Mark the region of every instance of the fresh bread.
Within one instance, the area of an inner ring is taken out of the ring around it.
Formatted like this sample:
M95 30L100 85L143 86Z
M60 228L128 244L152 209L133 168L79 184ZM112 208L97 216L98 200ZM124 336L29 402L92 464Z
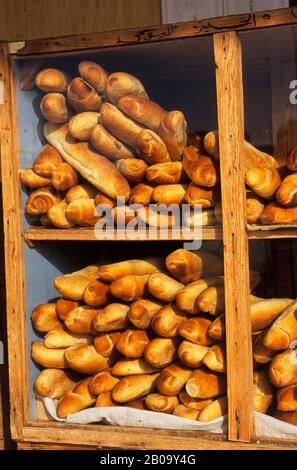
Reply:
M54 169L61 164L63 160L61 156L57 150L53 146L46 144L41 150L36 157L33 163L33 171L40 176L46 178L50 178Z
M261 215L265 207L265 204L264 204L262 199L254 193L252 191L248 191L246 197L246 205L247 223L252 224L259 222L260 218Z
M182 390L179 394L179 398L182 403L184 406L193 410L201 411L203 409L211 403L212 403L212 399L195 398L191 397L188 394L185 390Z
M297 412L292 412L276 411L273 416L277 419L285 422L289 424L297 426Z
M223 259L220 257L211 253L189 251L184 249L178 249L166 257L166 267L170 273L184 283L188 283L200 279L201 277L220 276L224 274L224 266Z
M172 161L181 161L183 152L185 147L187 143L187 123L184 116L182 112L174 110L167 113L163 118L160 123L159 130L159 134L167 146L168 152Z
M99 354L98 354L93 345L83 345L81 346L76 346L69 348L65 351L65 356L68 366L72 369L80 373L90 375L95 374L107 368L112 366L114 362L114 358L110 357L106 358Z
M147 410L147 408L145 402L145 398L141 398L139 399L134 400L127 402L129 403L125 403L125 406L130 407L135 409L146 410Z
M158 204L164 204L169 207L171 204L181 204L185 198L186 190L187 186L180 184L168 184L166 185L160 185L155 188L152 193L152 199Z
M297 223L297 206L291 207L285 207L274 201L266 206L263 211L260 217L261 223L265 225L280 224L293 224Z
M185 407L187 406L182 405L178 405L174 410L173 415L176 416L187 419L198 420L198 418L200 411L199 411Z
M95 405L97 407L111 407L118 406L118 405L112 398L111 392L103 392L98 395L97 398Z
M119 381L119 379L112 375L109 369L98 373L94 375L89 383L89 389L92 395L98 395L102 393L111 392L114 387Z
M151 274L157 271L161 268L162 264L159 258L148 258L146 259L134 259L101 266L98 269L98 278L106 282L113 282L121 277L128 275L144 275Z
M136 185L140 183L144 180L145 172L147 168L146 163L142 160L134 158L126 158L124 159L120 159L115 162L115 166L120 173L126 178L131 185Z
M199 367L202 363L203 359L208 352L209 348L206 346L195 344L190 341L184 340L179 346L178 351L178 355L180 360L187 366L195 369Z
M201 211L200 210L190 209L190 211L183 214L183 222L186 226L197 229L200 227L210 226L212 225L216 225L216 220L215 218L213 209L205 209Z
M117 206L112 209L112 215L114 223L119 227L123 228L136 217L136 212L133 210L128 206Z
M68 190L65 197L67 204L69 204L74 200L79 198L94 199L97 194L98 194L98 190L93 186L87 183L82 183L84 184L80 184L73 187Z
M155 314L159 311L162 306L162 304L156 301L151 300L147 299L139 299L132 303L130 307L129 314L129 319L132 324L137 328L146 329L150 327L153 318Z
M183 167L186 173L193 183L199 186L207 187L209 188L214 187L219 180L219 174L217 166L209 156L200 154L198 149L193 146L189 146L184 149L183 155Z
M47 93L53 92L58 93L66 93L67 88L71 80L70 75L64 71L54 68L47 68L42 70L36 75L35 80L35 85L44 92Z
M119 109L133 119L138 122L145 127L151 129L157 133L159 128L161 121L166 114L166 111L160 106L156 103L148 99L138 95L134 94L126 94L119 99L117 103Z
M129 325L129 319L128 315L129 311L129 306L123 304L117 303L113 303L108 305L100 311L96 315L93 320L93 325L96 331L101 332L105 332L123 329Z
M62 297L63 298L58 299L56 303L56 312L59 318L64 321L70 312L76 308L79 307L79 302L69 300Z
M297 411L297 384L294 384L277 390L277 409L283 411Z
M205 346L209 346L213 344L214 340L209 336L208 331L209 328L212 323L210 319L206 317L201 316L197 317L193 317L183 322L179 328L179 332L180 336L181 336L187 340L200 345Z
M211 398L226 393L227 387L227 382L226 375L210 371L201 367L194 371L193 373L186 383L185 387L187 392L191 397L196 398Z
M154 338L147 346L144 352L144 356L147 363L154 367L158 368L162 368L168 365L174 361L177 356L178 340L175 338Z
M138 133L135 144L136 150L138 155L143 159L150 165L165 162L170 162L170 157L165 143L158 134L153 131L149 129L143 129Z
M137 78L130 74L125 72L115 72L110 75L107 79L106 84L106 94L108 98L113 104L117 104L121 97L125 95L134 95L139 96L144 99L148 99L148 96L145 90L143 85Z
M152 411L165 413L169 414L173 413L174 409L179 405L179 402L178 397L174 396L166 396L159 393L153 393L155 394L150 394L146 396L145 401L147 409Z
M197 305L196 301L198 297L203 291L209 287L214 286L224 286L224 278L217 276L215 277L210 277L191 282L182 289L178 294L176 298L176 303L177 307L181 309L190 314L195 314L199 312L199 309Z
M76 334L69 331L63 326L59 326L52 330L47 333L44 338L44 346L50 349L66 348L78 345L85 345L92 344L93 340L90 335L86 335Z
M88 284L84 291L83 296L83 301L88 305L98 307L102 307L109 303L112 299L110 291L110 286L98 280L95 280Z
M28 197L26 201L25 209L26 213L33 216L46 214L52 205L56 204L62 200L52 189L48 188L41 188L32 192Z
M94 128L100 121L100 113L96 112L86 111L75 115L70 119L69 124L69 131L72 136L77 139L85 141L89 141L90 139L91 133Z
M297 384L297 360L296 353L294 349L288 349L281 353L276 355L272 360L270 364L269 372L270 380L273 385L277 387L285 387L289 385Z
M58 418L65 418L69 414L75 413L83 410L90 407L95 404L96 397L90 393L88 386L92 377L87 377L87 378L78 383L73 389L72 391L68 391L60 400L57 405L56 411Z
M255 411L262 413L266 413L273 400L274 389L269 380L269 378L266 370L261 370L253 373L253 395L254 407Z
M213 286L208 287L198 295L196 302L199 311L210 314L215 316L219 315L224 312L225 308L225 304L224 285L219 285Z
M108 74L100 65L92 61L85 60L80 62L78 68L80 76L88 83L101 95L105 93L106 85Z
M33 387L36 394L40 397L48 397L54 399L60 399L64 394L75 386L79 381L78 375L71 371L66 370L54 369L44 369L39 373L35 379Z
M291 301L287 306L281 315L276 318L268 330L265 334L263 340L264 345L271 350L280 350L289 348L293 341L297 340L297 301Z
M266 364L270 362L275 354L275 351L269 349L264 345L263 340L265 334L266 330L261 333L257 335L253 342L253 358L256 364Z
M42 333L46 333L62 325L57 315L56 310L56 303L49 303L47 304L40 304L34 308L31 315L31 319L34 329Z
M101 216L96 215L96 207L94 199L79 198L74 200L68 205L65 213L68 220L75 224L82 226L94 226Z
M269 169L259 167L261 168L253 168L249 169L246 173L245 180L247 185L259 196L265 199L271 199L275 196L276 192L279 187L281 183L280 175L276 169Z
M145 174L146 178L151 184L156 185L161 185L176 184L183 180L183 168L181 162L162 162L164 163L159 163L149 166L146 170Z
M79 178L78 173L66 162L62 163L53 170L51 178L51 184L56 190L61 191L67 190L77 185Z
M99 269L97 265L92 265L85 268L75 272L68 274L55 277L54 282L54 286L57 291L64 297L71 300L78 301L83 300L83 296L85 288L94 280L98 278Z
M143 130L143 128L126 116L115 106L109 103L104 102L101 108L101 122L103 125L113 136L134 149L136 149L137 145L137 137L139 133Z
M31 350L32 359L38 364L45 368L65 369L69 367L65 357L66 349L52 349L46 348L43 342L38 342L36 341L32 343Z
M51 185L51 182L49 178L47 178L40 176L36 173L34 171L31 167L26 169L22 170L20 174L20 180L23 185L36 189L45 187Z
M93 321L99 310L94 307L91 307L87 305L83 305L76 308L69 312L65 320L65 325L71 332L79 334L94 334Z
M147 224L152 231L160 229L168 230L166 229L171 228L177 227L178 231L180 228L180 211L175 211L177 210L170 211L170 209L164 205L151 205L149 206L143 207L137 210L137 217L141 224Z
M116 385L112 391L112 398L117 402L122 403L126 403L136 399L141 398L151 393L155 390L155 383L158 373L157 374L145 375L140 375L124 377Z
M96 91L92 86L80 77L77 77L72 80L68 86L67 91L67 97L70 104L75 110L78 113L86 111L90 111L99 112L102 102L100 95Z
M214 158L219 161L219 143L218 132L216 129L215 131L211 131L207 133L204 137L203 142L203 146L206 151Z
M279 204L286 206L295 206L297 203L297 174L293 172L293 174L288 175L282 182L279 187L276 196L276 200L277 200Z
M150 337L148 333L144 330L138 330L128 329L124 332L123 332L117 342L116 347L119 352L124 356L132 359L137 358L141 358L147 345L148 345L150 341Z
M70 119L71 115L66 99L64 95L60 93L47 93L42 99L40 103L40 109L43 116L47 121L58 124L62 124L66 122Z
M94 346L98 354L100 354L104 357L109 357L113 355L115 355L117 342L120 338L122 333L120 332L112 332L108 333L102 333L94 338Z
M134 158L134 155L131 149L118 140L101 124L97 124L92 130L90 137L90 141L93 146L99 153L104 155L110 159L114 161L121 159Z
M208 329L208 335L212 338L219 341L223 340L225 337L225 314L222 314L214 320L211 324Z
M100 192L99 194L98 191L95 197L95 206L102 205L109 206L113 208L116 207L116 201L108 196L107 196Z
M118 361L112 368L112 374L118 376L126 376L135 375L148 374L155 373L158 369L149 364L142 358L138 358L136 359L123 359Z
M204 188L194 185L196 184L191 183L187 188L185 195L185 199L188 204L192 207L199 205L203 209L213 207L217 201L218 197L218 191L213 188Z
M184 365L180 363L171 364L162 370L156 381L156 385L160 393L167 396L174 396L178 395L183 388L185 384L192 374L193 371Z
M139 204L143 206L146 206L151 202L153 190L154 188L149 185L144 183L140 183L132 188L130 195L129 202L131 204Z
M151 275L148 280L148 284L147 284L149 292L155 297L160 300L166 302L174 302L177 295L184 287L184 284L175 280L166 274L160 272L156 272Z
M49 208L47 215L51 225L55 226L55 227L63 229L64 228L70 228L74 226L75 224L69 220L67 219L66 214L67 204L66 200L63 200L53 205Z
M173 304L171 303L160 308L155 314L152 319L151 324L152 329L158 336L170 338L178 335L179 328L183 322L187 320L187 315L180 310Z
M251 321L252 331L255 332L260 331L268 327L292 302L292 299L285 299L287 298L280 299L276 298L274 299L264 299L257 302L251 304L250 309ZM268 345L265 343L266 347Z
M47 214L42 214L44 215L41 215L39 219L40 223L43 227L53 227L53 226Z
M294 147L289 154L287 158L287 163L286 161L287 167L288 169L295 172L296 170L297 172L297 147Z
M198 420L202 422L209 422L221 417L227 414L228 410L228 400L226 395L215 400L203 409L199 414Z
M219 343L221 344L216 344L210 347L209 349L203 358L202 362L207 368L216 372L226 373L227 364L226 361L226 348L224 343Z
M111 162L103 156L98 154L91 149L88 143L84 142L79 142L70 136L68 125L60 126L47 122L44 126L44 134L50 144L54 146L59 152L67 163L69 164L89 182L95 187L112 198L123 197L126 201L129 196L130 188L126 179L119 173ZM108 173L108 178L105 177Z

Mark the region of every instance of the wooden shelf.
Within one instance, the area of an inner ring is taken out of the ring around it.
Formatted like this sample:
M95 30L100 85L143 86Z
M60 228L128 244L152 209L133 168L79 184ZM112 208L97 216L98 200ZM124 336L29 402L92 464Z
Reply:
M255 239L284 239L288 238L290 239L297 238L297 228L296 226L294 227L289 227L285 228L283 227L279 228L273 227L272 226L270 230L264 230L259 227L259 229L248 230L248 238L252 240Z

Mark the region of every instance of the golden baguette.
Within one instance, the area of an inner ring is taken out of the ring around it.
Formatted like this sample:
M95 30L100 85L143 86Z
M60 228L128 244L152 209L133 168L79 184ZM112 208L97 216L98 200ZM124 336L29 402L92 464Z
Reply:
M270 364L269 371L270 380L273 385L277 387L283 387L297 383L297 360L296 353L294 349L288 349L282 353L275 355Z
M155 381L159 374L144 375L140 375L124 377L116 385L112 391L112 398L117 402L122 403L126 403L136 399L141 398L151 393L155 390Z
M250 309L251 320L252 332L260 331L266 328L285 310L288 305L292 303L293 299L288 299L263 299L258 302L251 304Z
M33 387L36 394L41 397L48 397L54 399L60 399L66 392L74 387L79 381L79 376L75 373L71 371L51 368L52 369L45 369L40 372L35 379Z
M127 376L134 375L149 374L157 372L157 368L156 368L149 364L142 358L135 359L123 359L118 361L112 368L112 374L118 376Z
M159 134L167 146L168 152L172 161L181 161L183 152L187 142L187 123L184 116L182 112L175 110L167 113L163 118L160 123L159 130Z
M100 306L100 307L104 306L110 302L112 297L110 291L110 286L98 280L94 280L88 284L84 291L83 295L83 299L86 304L92 306Z
M52 349L46 348L43 342L36 342L38 341L32 343L31 350L32 359L38 364L45 368L65 369L69 367L65 355L67 349Z
M212 323L210 319L206 317L198 316L200 317L194 317L183 322L179 328L179 334L185 339L197 344L204 346L209 346L213 344L214 340L209 336L208 331L209 328Z
M77 77L72 80L68 86L67 91L67 96L69 103L75 110L78 113L85 111L91 111L98 112L101 107L102 100L100 96L92 86L80 77Z
M40 176L46 178L50 178L54 169L64 161L58 151L52 146L46 143L42 148L38 154L35 158L33 164L33 171Z
M124 72L117 72L110 74L106 81L106 94L108 98L112 103L117 104L121 97L127 95L135 95L140 97L146 100L148 97L143 85L136 77L128 73Z
M43 333L47 333L52 330L62 325L57 315L56 310L56 303L50 303L48 304L40 304L34 308L31 315L31 319L34 329L38 331Z
M196 301L199 295L207 288L213 286L220 285L224 285L224 278L217 276L215 277L211 277L194 281L186 285L178 294L176 298L176 303L177 307L181 309L190 314L195 314L199 312L199 309L197 305Z
M167 302L174 302L177 295L184 287L184 284L172 278L164 273L156 272L149 277L147 286L149 291L153 296L162 301Z
M207 353L209 349L207 346L200 345L193 343L190 341L184 340L179 346L178 350L178 354L179 358L186 366L194 368L199 368L202 363L203 359Z
M171 364L162 370L156 381L156 385L160 393L167 396L174 396L178 395L183 388L185 384L192 374L192 369L188 368L184 365L180 363Z
M71 80L70 76L67 72L54 68L47 68L42 70L36 75L35 80L35 85L39 88L46 93L53 92L62 93L66 93L67 88Z
M202 363L211 370L216 371L214 372L226 373L227 368L226 355L226 348L224 343L220 343L222 344L216 344L210 347L208 351L203 358Z
M80 382L74 387L72 391L68 391L60 400L57 405L56 413L59 418L65 418L69 414L78 412L91 406L95 404L96 397L91 394L88 387L91 377L88 377Z
M227 384L226 375L206 370L208 369L200 368L195 370L191 376L186 383L185 387L187 392L191 397L196 398L211 398L226 393L227 389Z
M109 357L113 355L116 351L116 346L122 334L121 332L111 332L107 333L102 333L95 337L94 342L94 346L97 352L98 353L105 357Z
M138 95L132 94L126 94L119 99L117 104L120 110L126 114L130 117L144 126L158 132L159 126L162 119L165 116L166 112L163 108L156 103L148 99Z
M149 344L150 340L149 334L143 330L132 330L128 329L124 332L123 332L117 342L116 347L119 352L123 355L128 358L140 358L143 356L145 348Z
M137 139L143 128L134 121L129 118L122 113L117 107L112 104L105 102L101 108L101 122L104 127L117 139L126 144L133 149L137 149Z
M72 369L80 373L85 374L92 375L97 373L113 365L114 359L111 357L106 358L101 355L97 353L93 345L85 345L81 346L76 346L69 348L65 351L65 356L68 366Z
M108 73L98 64L92 61L80 61L78 68L80 76L88 83L101 95L105 93L106 83L108 77Z
M146 259L134 259L126 261L123 261L111 264L107 264L99 267L98 272L98 278L105 282L112 282L124 276L129 275L144 275L151 274L157 271L162 268L162 261L158 258L148 258Z
M264 330L261 334L257 335L257 336L253 342L253 357L254 361L258 364L266 364L270 362L275 354L275 351L272 350L268 348L264 345L263 340L265 336L265 332L268 330Z
M86 305L82 305L70 311L64 321L66 326L71 332L79 334L94 334L95 332L92 322L95 317L99 311L97 308Z
M100 113L87 111L86 112L82 112L72 117L69 122L69 131L72 136L77 139L84 141L89 141L91 136L92 131L96 125L100 122Z
M216 286L212 286L208 287L200 293L196 300L196 304L199 311L206 313L208 313L212 315L217 316L224 312L225 308L225 302L224 285L218 285Z
M179 402L178 397L174 396L166 396L159 393L153 393L155 394L151 394L147 395L145 401L147 409L152 411L165 413L169 414L173 413L174 409L178 406Z
M62 297L63 298L58 299L56 305L56 312L59 318L64 321L70 312L76 308L80 306L79 302L69 300Z
M132 303L130 307L129 314L129 319L132 324L137 328L146 329L150 327L153 318L155 314L159 311L162 306L161 302L154 301L147 299L139 299Z
M212 338L219 341L223 340L225 336L225 314L222 314L213 321L209 327L208 331L208 335Z
M168 365L174 361L177 357L177 350L179 342L176 338L154 338L147 346L144 352L144 357L147 363L154 367L158 368L162 368Z
M188 408L186 406L182 405L178 405L174 410L173 415L176 416L187 419L198 420L198 418L200 411Z
M297 411L297 384L294 384L277 390L277 409L281 411Z
M108 305L100 311L96 315L93 320L93 325L96 331L101 332L105 332L118 330L126 328L129 324L129 319L128 315L129 311L129 307L126 305L118 303L113 303Z
M90 381L88 386L91 393L91 394L96 395L107 392L110 392L119 381L119 379L115 377L111 374L110 370L106 370L98 373L93 376Z
M97 407L108 407L113 406L111 407L118 406L118 405L112 398L111 392L102 392L104 393L100 393L97 397L95 405Z
M209 422L221 417L228 413L228 400L226 395L215 400L203 409L199 414L198 421L205 422Z
M274 321L265 334L263 340L264 345L268 348L272 350L280 350L289 348L293 341L297 340L297 301L291 301L285 309Z
M262 413L266 413L268 409L272 402L274 393L274 389L269 380L269 378L266 370L262 370L254 372L253 377L253 396L254 406L254 410Z
M273 201L266 206L261 214L260 218L260 222L265 225L278 224L293 224L297 223L297 206L291 207L287 207L280 205L277 201Z
M159 336L168 338L177 336L179 328L183 322L187 320L187 315L176 307L174 304L169 304L162 307L157 311L153 317L150 325L153 331Z
M79 301L83 300L83 296L85 288L89 285L92 281L97 279L99 274L99 270L98 265L91 265L78 271L73 272L69 274L58 276L54 278L54 286L59 293L66 298L71 299L69 300Z
M180 400L185 407L195 410L200 411L210 404L211 402L212 404L212 399L195 398L191 397L188 394L185 390L182 390L179 394L179 396Z
M141 298L145 295L147 287L147 283L150 275L128 275L120 278L112 282L110 286L110 291L113 296L127 302L133 302Z
M44 343L45 347L52 349L59 348L67 348L72 346L81 345L85 345L92 344L93 340L90 335L86 335L76 334L69 331L63 326L59 326L59 327L52 330L47 333L44 338Z
M26 169L22 170L20 174L20 180L23 185L36 189L45 187L51 185L51 182L49 178L47 178L40 176L36 173L34 171L31 167Z
M165 143L158 134L153 131L149 129L142 129L137 135L135 142L136 151L139 157L146 161L149 165L161 163L166 162L170 162L170 158L167 147Z
M93 146L100 154L104 155L110 159L110 160L115 161L122 159L130 158L134 158L134 153L128 146L124 145L121 141L117 139L101 124L98 124L92 129L90 137L90 141Z

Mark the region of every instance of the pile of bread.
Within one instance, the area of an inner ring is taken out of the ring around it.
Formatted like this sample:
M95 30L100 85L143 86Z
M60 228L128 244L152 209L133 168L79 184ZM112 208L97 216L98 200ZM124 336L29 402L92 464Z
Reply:
M200 203L204 212L195 223L205 225L215 223L213 208L220 198L218 162L208 154L203 145L203 139L197 134L188 132L185 117L181 111L175 110L168 112L150 99L142 84L136 77L124 72L116 72L109 75L100 65L89 61L81 61L78 67L79 76L73 78L63 71L56 69L45 69L37 74L35 82L37 87L45 93L41 100L40 109L45 120L44 135L48 143L39 152L31 167L23 170L20 177L23 185L31 191L26 202L26 214L39 217L42 225L69 228L75 225L92 226L101 216L93 214L98 204L106 204L114 209L114 220L127 223L137 215L143 222L152 224L147 206L151 203L165 205L187 203L192 207ZM156 226L173 225L174 219L167 214L155 221ZM117 197L122 198L126 206L115 209ZM139 204L146 209L137 211L129 206ZM186 224L193 225L192 215L188 215Z

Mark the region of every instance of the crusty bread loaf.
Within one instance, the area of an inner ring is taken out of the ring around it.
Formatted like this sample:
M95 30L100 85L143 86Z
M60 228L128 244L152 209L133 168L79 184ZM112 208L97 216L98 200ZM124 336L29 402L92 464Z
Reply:
M184 365L180 363L171 364L162 370L156 381L156 385L160 393L167 396L174 396L178 395L193 372L192 369L188 368Z
M149 166L146 170L145 175L147 179L151 184L158 185L162 185L175 184L179 183L184 179L183 174L183 168L181 162L162 162L164 163L159 163Z
M297 223L297 206L291 207L287 207L280 205L277 201L273 201L266 206L263 211L260 217L261 223L265 225L278 224L290 224Z
M115 162L115 166L120 173L126 178L131 185L136 185L140 183L144 180L145 172L147 168L146 163L142 160L134 158L126 158L124 159L119 159Z
M69 331L63 326L59 326L52 330L47 333L44 338L44 345L48 348L52 349L59 348L66 348L78 345L85 345L92 344L94 339L89 335L76 334Z
M156 368L149 364L142 358L138 358L136 359L123 359L118 361L112 368L112 374L118 376L127 376L136 375L149 374L157 372Z
M247 222L250 224L254 224L260 221L260 217L264 209L265 205L262 199L257 195L251 191L248 191L246 197L246 204Z
M142 83L134 76L128 73L124 72L116 72L109 75L106 84L106 94L108 98L112 103L117 104L119 100L122 96L129 95L135 95L139 96L144 99L148 99L148 96L146 92Z
M78 271L68 274L55 277L54 282L54 286L59 293L66 298L71 300L78 301L83 300L83 296L85 288L89 285L92 281L97 279L99 270L98 265L91 265Z
M191 397L188 394L185 390L182 390L179 394L179 396L180 400L185 407L195 410L200 411L210 404L211 402L212 404L212 399L195 398Z
M46 93L54 92L59 93L66 93L67 88L71 80L70 76L67 72L54 68L47 68L42 70L37 74L35 78L35 82L36 86Z
M291 301L285 309L282 314L277 317L272 324L268 330L265 334L263 340L265 346L271 350L277 350L286 349L290 347L291 343L297 339L297 301Z
M47 178L51 177L53 170L64 161L58 151L52 146L47 143L40 151L36 157L33 163L33 168L34 172L43 177Z
M208 287L200 293L196 300L196 304L199 311L213 315L217 316L224 312L225 308L225 304L224 285L218 285L216 286L212 286Z
M135 259L109 264L103 265L98 268L98 278L106 282L112 282L124 276L129 275L144 275L151 274L157 271L162 268L162 261L158 258L149 258L145 259Z
M288 305L292 303L292 299L276 299L264 299L257 302L251 304L250 309L251 320L252 332L260 331L266 328L285 310Z
M153 131L149 129L143 129L138 133L135 144L135 147L138 155L143 159L150 165L165 162L170 162L170 157L165 143L158 134Z
M54 399L60 399L66 392L74 387L79 381L79 376L75 373L71 371L65 370L55 369L45 369L40 372L35 379L33 388L36 394L41 397L48 397Z
M208 331L208 335L212 338L219 341L223 340L225 336L225 314L222 314L213 321L209 327Z
M66 349L52 349L46 348L43 342L36 342L38 341L32 343L31 350L32 359L41 366L45 368L49 368L64 369L69 368L68 364L65 357Z
M147 410L147 408L145 402L145 398L139 398L141 399L136 399L125 403L125 406L130 407L135 409L146 410Z
M92 306L96 306L103 307L111 301L112 297L110 291L110 286L98 280L95 280L88 284L84 291L83 295L83 299L86 304Z
M116 161L120 159L133 158L134 154L132 150L121 142L121 141L115 138L102 124L97 124L92 130L90 137L90 141L93 146L99 153L104 155L110 159Z
M214 188L203 188L191 183L188 187L185 194L185 199L188 204L192 207L199 205L202 209L209 208L214 206L218 199L218 190Z
M227 414L228 410L228 403L227 396L225 395L215 400L203 409L199 414L198 421L207 422L213 421L214 420Z
M79 142L70 136L68 125L60 126L47 122L44 126L44 134L49 143L55 147L66 161L90 183L105 194L113 198L122 197L127 200L129 195L130 189L129 185L127 181L107 158L93 151L87 142ZM108 178L105 177L108 173Z
M266 413L268 409L272 402L274 390L271 384L266 370L260 370L253 373L253 396L254 406L254 410L262 413Z
M57 405L56 411L58 418L65 418L69 414L78 412L91 406L95 404L96 397L90 393L88 386L91 379L91 377L87 377L87 378L78 383L73 389L72 391L68 391L60 400Z
M32 192L28 197L26 201L25 209L26 213L34 216L46 214L52 205L56 204L62 200L51 188L41 188Z
M205 209L201 211L200 210L190 209L190 211L183 214L183 222L186 226L197 229L200 227L210 226L213 225L217 225L217 222L214 215L214 210L212 209Z
M209 349L203 358L202 363L209 369L217 372L226 373L227 364L226 361L226 348L224 343L219 343L221 344L216 344L210 347Z
M145 401L147 409L152 411L165 413L169 414L173 413L174 409L178 406L179 402L178 397L174 396L166 396L159 393L153 393L155 394L151 394L147 395Z
M155 297L160 300L166 302L173 302L180 291L184 288L184 284L175 280L166 274L161 272L157 272L152 274L148 280L148 284L147 284L149 292Z
M68 86L67 91L67 97L70 104L75 110L78 113L85 111L92 111L99 112L102 102L100 95L96 91L92 86L80 77L77 77L72 80Z
M88 183L82 183L84 184L80 184L73 187L68 190L65 197L67 204L69 204L74 200L79 198L94 199L97 194L98 194L98 190L93 186Z
M62 325L57 315L56 310L56 303L49 303L47 304L41 304L35 307L32 312L31 317L32 322L34 329L40 332L46 333Z
M102 333L95 337L94 342L94 346L97 352L103 356L105 357L109 357L113 355L115 355L117 342L118 342L122 333L120 332L110 332L108 333Z
M288 175L282 182L278 189L276 196L276 200L277 200L279 204L286 206L295 206L297 203L297 177L296 172L292 174Z
M118 405L112 398L111 392L102 392L104 393L100 393L97 397L95 405L97 407L111 407L118 406Z
M209 336L208 331L209 328L212 323L210 319L206 317L201 316L197 317L193 317L183 322L179 328L179 334L184 338L196 344L204 346L208 346L213 344L214 340Z
M112 209L112 215L114 223L119 227L123 228L136 217L136 213L133 209L128 206L117 206Z
M85 60L80 62L78 68L80 76L88 83L101 95L105 93L106 83L108 77L108 73L98 64L92 61Z
M266 364L270 362L275 354L275 351L272 350L266 347L263 342L263 339L267 330L264 330L263 332L256 336L254 340L253 341L253 357L254 361L258 364Z
M170 364L176 359L177 355L177 350L179 342L176 338L154 338L147 346L144 352L144 356L147 363L157 368L162 368Z
M180 227L180 212L175 210L171 211L169 208L164 205L159 206L155 204L151 204L150 206L143 207L139 209L137 207L137 219L141 222L141 226L146 223L152 230L157 229L162 229L167 230L168 228L172 228L177 227L178 231Z
M69 124L69 131L72 136L77 139L85 141L89 141L91 136L92 131L96 125L100 122L100 113L96 112L86 111L75 115L70 119Z
M147 345L148 345L150 341L150 337L147 331L139 330L128 329L124 332L123 332L117 342L116 347L120 353L128 358L141 358Z
M163 305L159 302L147 299L139 299L132 303L130 307L129 314L129 319L132 324L137 328L146 329L150 327L152 319L162 306Z
M211 131L207 133L204 137L203 142L204 149L214 158L217 160L219 159L219 143L218 132L216 129L215 131Z
M130 195L129 202L131 204L139 204L143 206L146 206L151 202L152 198L152 193L154 188L149 185L144 183L140 183L132 188Z
M77 198L68 205L65 213L68 220L75 224L82 226L94 226L101 216L96 215L96 205L94 199Z
M63 298L58 299L56 303L56 312L59 318L64 321L70 312L76 308L79 307L79 302L69 300L62 297Z
M193 343L190 341L184 340L179 346L178 350L178 354L179 358L186 366L194 368L199 368L202 363L203 359L207 353L209 349L207 346L200 345Z
M168 338L177 336L179 328L183 322L187 320L187 315L183 312L177 308L175 304L171 303L160 308L155 314L152 319L151 323L151 327L154 332L159 336Z
M293 171L297 171L297 147L294 147L290 152L287 158L287 163L286 163L289 170Z
M182 157L183 151L187 143L187 123L184 116L182 112L174 110L167 113L163 118L160 123L159 130L159 134L167 146L168 152L172 161L181 161Z
M130 117L144 126L157 132L158 132L159 126L162 119L165 116L166 112L163 108L156 103L148 99L138 95L132 94L126 94L119 99L117 103L119 109Z
M245 180L247 184L257 195L266 199L272 199L274 196L281 183L280 176L277 169L257 168L250 168L246 173Z
M103 205L112 207L112 208L116 207L116 201L110 197L100 192L98 194L98 191L95 197L95 205Z
M47 216L49 220L52 225L58 228L70 228L74 226L75 224L69 220L66 216L66 210L68 206L66 200L63 200L53 205L48 209Z
M198 297L205 289L209 287L214 286L224 285L224 278L217 276L215 277L210 277L191 282L182 289L178 294L176 298L176 303L177 307L181 309L190 314L195 314L199 312L199 309L197 305L196 301Z
M199 415L200 411L192 409L189 408L183 405L178 405L174 410L173 415L183 418L188 419L197 420Z
M217 167L213 160L209 156L201 154L197 148L193 146L189 146L184 149L183 156L183 167L188 176L192 181L196 185L210 188L215 186L219 179L219 172Z
M126 116L115 106L109 103L104 102L101 108L101 122L106 129L117 139L121 141L129 146L134 149L138 148L137 147L137 137L139 133L144 129L135 122Z
M71 117L71 113L64 95L60 93L47 93L42 99L40 103L40 110L44 118L50 122L58 124L62 124L68 121Z
M189 251L184 249L178 249L170 254L166 259L166 267L171 274L182 282L187 283L200 279L201 277L218 276L223 275L224 272L223 259L220 257L211 253Z
M283 411L297 411L297 384L293 384L283 388L278 389L277 392L277 409Z
M119 379L112 375L110 370L106 370L98 373L94 375L89 383L89 389L91 393L91 394L96 395L107 392L110 392L119 381Z
M157 374L145 375L139 375L133 376L123 377L111 392L113 400L120 403L126 403L131 401L145 396L151 393L155 390L155 383L158 373Z
M126 328L129 324L129 319L128 315L129 311L129 306L124 304L116 303L112 303L103 308L102 310L97 313L93 320L93 325L96 331L101 332L105 332L118 330Z
M92 324L93 320L99 311L97 308L88 306L89 305L84 305L76 308L70 311L65 319L65 325L71 332L79 334L90 334L88 333L94 334L95 331Z
M105 358L101 355L97 353L93 345L84 345L82 346L76 346L69 348L65 351L65 356L68 366L72 369L80 373L90 375L95 374L107 368L112 366L114 362L114 358L110 357Z
M152 199L158 204L164 204L169 207L171 204L181 204L185 197L187 186L183 184L169 184L165 185L160 185L155 188L152 193Z
M186 383L186 390L189 395L194 398L211 398L226 393L227 388L227 384L226 375L207 370L202 367L194 371L193 373Z
M272 360L270 364L269 372L270 380L273 385L277 387L283 387L297 383L297 361L296 352L292 349L288 349L281 353L276 355Z
M34 171L31 167L26 169L22 170L20 174L20 180L23 185L36 189L46 187L51 185L51 182L49 178L47 178L40 176L36 173Z

